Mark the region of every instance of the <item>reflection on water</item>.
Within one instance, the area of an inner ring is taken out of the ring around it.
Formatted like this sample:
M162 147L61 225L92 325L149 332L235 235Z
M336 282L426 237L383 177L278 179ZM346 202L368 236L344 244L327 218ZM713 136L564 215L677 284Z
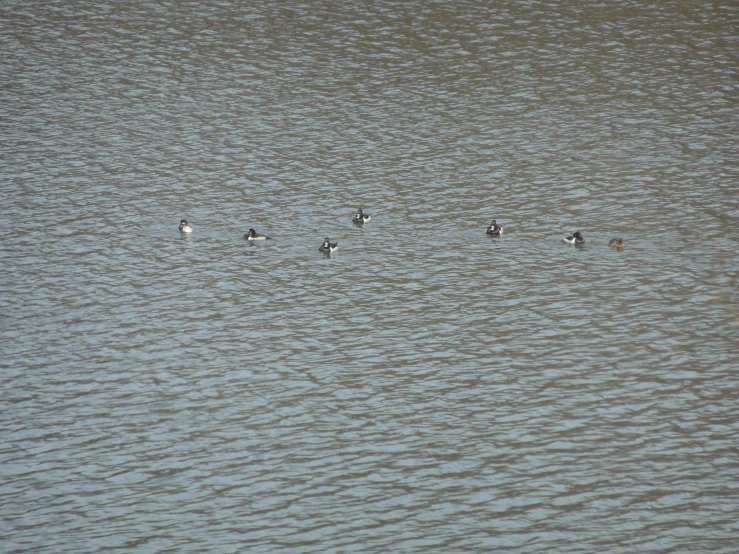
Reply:
M438 4L207 3L8 3L4 45L2 213L2 449L4 545L7 552L78 552L86 550L304 552L654 552L691 551L732 552L736 530L737 345L736 71L731 44L738 8L729 3L662 6L638 2L603 5L530 3L500 7L469 2ZM575 249L561 238L582 229L587 243ZM253 244L242 237L251 227L273 239ZM493 217L506 229L502 238L484 234ZM317 251L326 236L341 246L329 256ZM365 226L351 223L359 207L373 216ZM177 232L182 217L194 227L192 235ZM622 250L607 247L616 236L628 243Z

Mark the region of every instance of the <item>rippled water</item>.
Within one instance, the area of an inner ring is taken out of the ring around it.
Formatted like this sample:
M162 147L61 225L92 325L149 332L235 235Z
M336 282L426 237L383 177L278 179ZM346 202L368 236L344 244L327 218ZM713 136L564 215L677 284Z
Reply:
M457 2L207 2L5 2L1 8L0 104L1 280L0 551L15 552L734 552L739 534L737 228L739 216L736 2L503 3ZM252 246L240 237L250 226L274 238ZM493 218L506 227L503 238L489 239L484 230ZM581 249L560 242L578 228L587 238ZM340 243L331 257L317 252L324 235ZM359 206L374 216L363 228L350 223ZM628 245L622 252L608 248L608 239L622 236ZM195 227L190 237L176 231L183 216Z

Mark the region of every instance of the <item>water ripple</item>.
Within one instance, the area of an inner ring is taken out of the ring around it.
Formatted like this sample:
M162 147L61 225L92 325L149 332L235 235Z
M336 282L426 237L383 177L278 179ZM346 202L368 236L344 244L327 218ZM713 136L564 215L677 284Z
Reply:
M0 97L4 105L0 283L2 374L2 514L5 552L77 552L88 550L274 552L660 552L689 551L732 552L736 534L737 323L735 62L730 47L737 7L727 5L532 3L497 7L469 2L426 4L233 3L213 0L196 4L80 2L7 3ZM240 238L250 226L274 238L256 246ZM578 229L586 234L586 246L574 249L560 239ZM349 220L359 206L373 214L373 222L358 228ZM505 226L504 237L490 240L483 231L493 217ZM331 257L316 251L325 235L341 245ZM190 237L176 232L183 216L196 228ZM623 252L605 246L618 235L628 242Z

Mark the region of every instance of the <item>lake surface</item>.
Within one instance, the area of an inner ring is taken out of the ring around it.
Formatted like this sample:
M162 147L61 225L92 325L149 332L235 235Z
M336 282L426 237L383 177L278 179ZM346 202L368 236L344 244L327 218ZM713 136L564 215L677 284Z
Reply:
M739 323L738 4L734 2L351 2L5 2L1 8L0 275L0 552L148 552L352 553L399 552L734 553L739 532ZM241 237L251 226L273 238L252 246ZM504 237L492 239L484 233L493 218L504 226ZM560 239L581 229L586 245L574 248ZM340 246L330 257L317 252L325 235ZM374 218L362 227L350 221L360 206ZM177 232L182 217L195 228L190 236ZM622 252L606 246L616 236L627 242Z

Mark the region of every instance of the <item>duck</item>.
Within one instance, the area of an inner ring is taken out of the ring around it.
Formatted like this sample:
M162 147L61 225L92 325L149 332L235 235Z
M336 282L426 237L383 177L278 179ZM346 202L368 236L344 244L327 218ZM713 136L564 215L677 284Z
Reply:
M327 236L324 240L323 244L319 247L319 251L329 253L334 251L338 248L338 244L337 242L333 243L331 243L329 238Z
M503 232L503 226L496 224L496 220L492 220L492 224L486 228L486 234L493 237L497 237L502 236Z
M266 240L271 238L269 237L264 235L256 232L255 228L250 228L248 232L242 236L244 237L243 238L247 240Z
M608 245L615 248L622 249L626 246L625 241L621 238L614 238L609 241Z
M182 219L179 226L179 231L183 233L191 233L193 232L193 228L189 225L186 219Z
M577 231L563 239L564 243L579 245L584 244L585 240L581 232Z
M360 208L354 216L352 221L355 223L366 223L372 220L371 215L367 214L364 214L362 209Z

